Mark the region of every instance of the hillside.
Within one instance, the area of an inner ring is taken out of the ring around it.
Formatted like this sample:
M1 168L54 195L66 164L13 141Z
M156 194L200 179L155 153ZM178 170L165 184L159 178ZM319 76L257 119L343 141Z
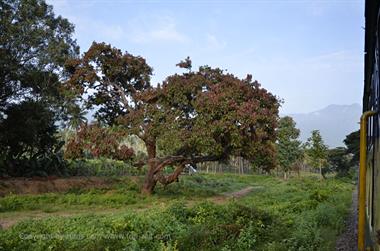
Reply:
M330 147L342 146L344 137L351 132L359 129L359 121L361 113L362 107L358 104L353 104L351 105L330 105L320 110L309 113L299 114L290 114L289 116L293 117L297 124L297 126L301 131L301 140L306 141L309 136L311 131L315 129L319 129L324 139L326 144Z

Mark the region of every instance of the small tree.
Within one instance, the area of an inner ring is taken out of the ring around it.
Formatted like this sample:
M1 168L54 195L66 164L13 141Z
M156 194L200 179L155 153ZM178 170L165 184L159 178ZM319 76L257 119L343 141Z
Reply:
M313 130L310 138L308 138L306 145L306 152L308 156L309 164L314 168L319 169L320 174L322 179L324 177L322 172L322 168L326 165L327 161L327 153L328 147L325 145L321 135L320 134L319 130Z
M72 103L74 104L66 104L66 109L67 113L65 117L65 120L67 120L67 128L73 130L78 130L82 125L86 125L88 121L86 117L87 112L81 108L78 104Z
M300 130L296 128L296 124L292 118L287 116L280 119L278 128L277 133L277 157L279 164L282 169L284 173L284 178L287 179L287 174L296 163L302 156L303 152L302 153L301 143L298 139L300 134Z
M358 166L359 164L360 143L360 130L358 130L346 135L346 137L344 140L344 145L345 143L347 150L345 151L349 154L352 154L352 158L350 162L351 166Z
M330 149L328 151L328 163L330 167L333 171L337 172L338 175L341 176L347 175L350 169L350 162L351 158L350 157L347 153L347 149L343 147L336 147L338 148Z

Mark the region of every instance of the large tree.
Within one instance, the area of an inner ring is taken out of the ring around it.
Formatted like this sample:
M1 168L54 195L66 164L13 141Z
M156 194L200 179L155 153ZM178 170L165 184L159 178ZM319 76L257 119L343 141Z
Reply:
M301 145L301 141L298 139L300 134L300 130L296 128L296 124L294 120L288 116L280 118L277 133L277 156L279 164L282 169L284 173L284 178L286 179L288 173L291 169L296 163L303 155L303 153Z
M322 168L327 164L327 160L328 148L325 144L321 135L320 134L319 130L312 130L311 135L308 139L306 145L306 153L307 153L310 165L314 168L319 169L320 174L323 179L324 177L322 172Z
M104 123L112 125L116 123L123 126L128 132L141 138L146 145L148 156L148 169L142 191L147 194L151 194L157 182L166 185L176 180L186 164L227 159L230 155L241 156L249 160L260 159L260 167L270 169L274 164L274 143L279 104L277 98L263 88L248 75L246 79L240 79L219 69L215 69L205 66L196 71L191 71L191 59L177 64L187 72L168 77L162 84L155 87L150 86L150 78L152 71L143 58L134 56L102 43L94 43L80 60L73 60L67 63L67 69L71 76L67 84L67 93L79 95L88 108L97 107L96 118ZM163 170L168 166L175 166L174 172L165 176ZM157 148L161 149L161 155L157 156Z
M0 139L1 143L0 152L0 158L6 166L12 166L17 157L32 161L39 154L46 154L47 149L52 149L51 144L56 141L52 136L57 130L56 122L60 120L63 108L77 106L74 100L70 100L70 106L63 105L64 100L60 90L64 76L63 67L66 60L75 57L79 54L79 49L72 37L74 26L61 16L56 17L51 7L41 0L2 0L0 4L0 128Z

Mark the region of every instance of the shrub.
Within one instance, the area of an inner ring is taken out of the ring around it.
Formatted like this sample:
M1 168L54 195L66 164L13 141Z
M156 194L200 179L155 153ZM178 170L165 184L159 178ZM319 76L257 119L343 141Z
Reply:
M130 162L126 162L117 160L107 159L103 158L99 159L75 160L69 161L68 172L70 176L113 176L136 175L141 175L145 173L145 168L137 168L133 166Z
M289 250L300 251L317 251L321 250L321 246L322 242L321 234L317 224L309 217L303 219L299 218L297 226L295 230L292 234L292 236L289 240L288 247L289 245Z

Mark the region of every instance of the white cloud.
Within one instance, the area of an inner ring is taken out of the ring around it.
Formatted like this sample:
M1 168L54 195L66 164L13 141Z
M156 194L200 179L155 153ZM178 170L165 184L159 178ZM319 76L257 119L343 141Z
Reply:
M130 22L129 26L132 31L131 35L129 38L132 42L139 43L166 42L184 43L189 40L185 35L178 31L176 23L174 19L170 17L160 17L158 18L154 18L150 20L136 19Z
M107 25L102 24L98 24L98 29L104 36L109 38L112 40L119 40L124 37L123 36L125 33L122 27L118 25L109 26Z
M317 57L312 57L305 60L304 64L308 65L314 69L318 69L333 70L343 72L347 70L351 70L355 68L362 68L362 57L356 53L351 51L341 50L342 51L337 51L316 56Z
M66 17L76 10L85 10L95 5L95 1L88 1L68 0L46 0L47 4L52 5L54 8L54 12L62 15L63 13L64 17Z
M281 113L296 113L309 112L334 103L342 104L351 103L360 103L362 96L363 61L361 52L349 49L343 49L325 53L315 54L309 57L295 55L291 57L280 54L266 57L263 51L256 50L251 50L252 54L245 54L244 51L231 55L227 55L222 59L218 58L218 65L223 64L228 70L243 78L247 73L251 73L264 87L276 95L285 100L285 102L281 108Z
M103 22L96 20L80 17L72 17L68 16L69 20L75 24L75 32L77 39L78 37L79 42L87 44L88 47L92 41L111 43L112 44L120 42L125 38L126 30L122 26L114 24Z
M117 44L124 40L136 43L158 43L162 42L169 43L185 43L190 39L180 31L174 18L169 15L150 15L146 13L136 15L123 18L125 22L120 22L116 23L104 18L91 18L87 15L78 15L77 11L83 10L87 10L96 4L92 1L55 0L46 0L49 4L53 5L56 13L62 15L75 24L75 31L78 41L85 42L86 45L94 40Z
M311 13L312 15L317 17L319 16L323 16L326 10L326 3L324 2L319 2L315 1L311 3Z
M54 6L54 12L58 15L62 15L75 25L75 36L78 40L81 46L85 45L84 47L89 46L92 41L104 42L112 44L123 40L126 33L122 26L118 24L114 24L107 22L107 18L103 21L99 19L90 18L84 15L78 15L77 13L83 10L88 10L95 3L91 1L78 1L74 2L70 0L47 0L47 3Z
M206 39L208 46L209 47L213 49L218 50L222 49L226 47L226 42L224 41L218 40L215 35L209 34L207 34L206 37Z

